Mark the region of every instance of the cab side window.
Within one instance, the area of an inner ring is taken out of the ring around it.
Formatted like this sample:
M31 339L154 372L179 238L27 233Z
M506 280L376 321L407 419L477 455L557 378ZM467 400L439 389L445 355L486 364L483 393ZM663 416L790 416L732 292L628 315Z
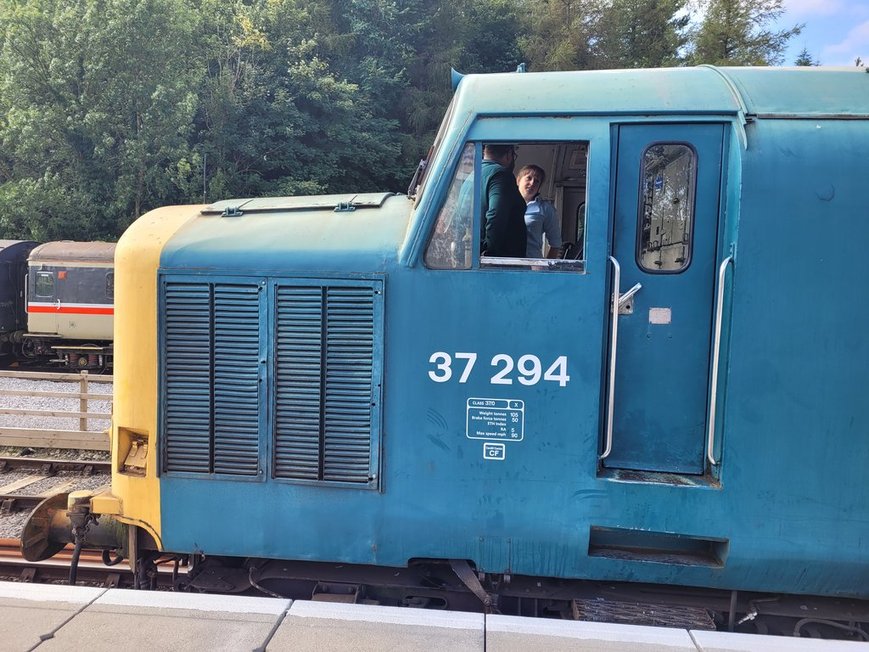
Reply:
M446 199L438 215L434 230L425 253L425 263L431 269L470 269L472 261L472 241L474 178L474 143L466 143L456 168L448 190Z
M586 181L589 141L523 141L509 144L489 142L466 144L456 165L424 255L425 264L429 269L466 270L475 267L491 269L524 269L536 272L550 270L582 271L584 267Z
M519 191L521 209L524 213L525 247L520 256L493 256L489 253L480 258L480 267L497 268L529 269L536 272L561 270L580 271L584 270L585 208L587 189L587 167L589 141L519 141L513 147L512 174ZM499 219L497 215L481 215L481 227L485 227L485 220ZM502 165L509 165L507 158L500 160ZM486 189L481 188L481 202ZM512 224L512 213L508 216Z
M106 296L109 300L114 298L114 271L107 273L105 278L106 282Z

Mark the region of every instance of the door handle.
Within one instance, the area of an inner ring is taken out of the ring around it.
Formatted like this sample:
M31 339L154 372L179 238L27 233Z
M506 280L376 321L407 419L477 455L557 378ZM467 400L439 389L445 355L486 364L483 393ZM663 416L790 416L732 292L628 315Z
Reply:
M633 304L630 302L632 298L642 287L641 283L637 283L623 294L620 295L618 299L618 315L629 314L633 314Z
M61 307L61 303L60 299L57 299L55 303L57 312L58 311L60 311Z

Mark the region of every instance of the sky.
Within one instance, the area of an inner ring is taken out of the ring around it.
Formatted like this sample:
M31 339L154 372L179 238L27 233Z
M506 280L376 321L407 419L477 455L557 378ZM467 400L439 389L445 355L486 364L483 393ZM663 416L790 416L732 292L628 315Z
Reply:
M791 39L785 54L783 65L792 65L803 48L807 48L810 55L824 66L854 66L855 58L860 57L863 61L863 65L869 66L869 0L784 0L785 13L778 22L778 29L787 29L801 23L806 24L801 34Z

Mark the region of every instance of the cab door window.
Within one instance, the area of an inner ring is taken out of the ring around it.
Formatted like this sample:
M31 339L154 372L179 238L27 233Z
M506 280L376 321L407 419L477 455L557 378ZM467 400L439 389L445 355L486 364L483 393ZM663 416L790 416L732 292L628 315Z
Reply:
M697 156L689 145L678 143L656 143L643 152L640 211L640 225L637 258L639 265L647 273L677 273L688 267L690 261L693 230L694 205L697 170Z

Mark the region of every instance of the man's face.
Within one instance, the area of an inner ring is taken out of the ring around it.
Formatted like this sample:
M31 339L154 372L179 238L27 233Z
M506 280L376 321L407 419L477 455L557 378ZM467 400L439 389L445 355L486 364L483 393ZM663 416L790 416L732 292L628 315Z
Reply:
M539 190L541 182L539 175L535 171L531 170L525 172L519 177L517 182L520 192L525 200L527 202L531 201L537 194Z

